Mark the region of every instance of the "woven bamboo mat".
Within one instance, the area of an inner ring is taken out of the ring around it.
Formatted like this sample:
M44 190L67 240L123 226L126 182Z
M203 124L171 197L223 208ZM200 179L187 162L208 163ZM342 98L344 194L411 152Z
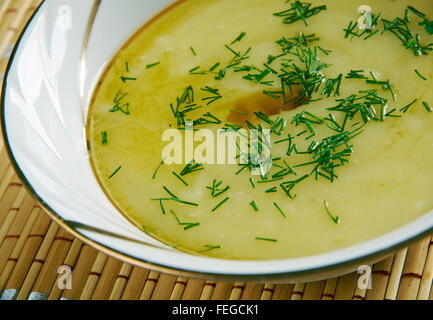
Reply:
M159 300L163 299L186 300L208 299L223 300L302 300L329 300L352 299L356 300L409 299L433 299L432 283L433 277L433 245L431 238L427 238L408 248L401 250L394 256L373 266L371 290L362 290L357 287L359 275L355 273L324 281L289 285L214 282L182 278L142 269L127 264L105 255L86 245L63 230L46 215L26 191L14 172L9 162L3 143L0 141L0 292L4 298L29 299L127 299ZM41 0L0 0L0 79L2 77L11 49L27 20L34 11ZM63 266L72 268L72 289L59 289L58 282Z

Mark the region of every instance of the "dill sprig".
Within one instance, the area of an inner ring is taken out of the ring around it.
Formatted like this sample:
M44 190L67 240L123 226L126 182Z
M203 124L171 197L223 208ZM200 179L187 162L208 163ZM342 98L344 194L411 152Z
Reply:
M291 1L290 4L291 8L280 12L274 13L274 16L281 17L283 18L283 24L291 24L296 22L302 20L306 27L308 23L307 19L327 9L325 5L314 7L312 7L312 3L303 2L299 1Z
M212 185L212 186L205 187L210 190L211 190L211 194L213 198L215 198L223 194L229 190L230 188L229 186L223 187L222 188L223 181L218 181L214 179Z
M185 168L181 171L180 176L182 176L182 177L187 175L193 173L203 170L204 170L204 166L201 164L195 163L195 161L194 160L185 166Z
M161 167L163 166L165 159L163 159L159 164L158 166L154 172L152 179L155 179L158 172Z

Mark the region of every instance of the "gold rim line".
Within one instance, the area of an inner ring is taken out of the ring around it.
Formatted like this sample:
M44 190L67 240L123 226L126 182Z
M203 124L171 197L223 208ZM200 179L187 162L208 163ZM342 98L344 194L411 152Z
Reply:
M87 69L87 56L88 46L90 38L93 28L95 20L101 4L103 0L94 0L94 2L85 31L85 35L83 44L82 49L81 61L80 66L80 94L82 114L82 120L84 125L86 123L85 104L84 97L84 93Z
M5 105L7 79L17 51L24 35L39 10L45 2L44 0L35 11L22 31L18 39L10 56L6 70L4 74L2 88L0 105L1 127L3 140L10 160L14 169L24 186L47 215L64 229L83 242L108 255L125 262L140 267L179 276L209 280L222 281L232 281L241 280L257 282L270 281L277 283L287 283L295 281L306 281L321 280L331 277L335 277L337 273L341 274L346 272L342 270L353 269L349 272L354 271L353 266L369 261L376 262L399 249L407 246L433 233L433 228L425 229L418 234L382 249L359 257L359 255L352 260L347 260L325 266L318 267L314 269L270 274L216 274L178 269L172 267L168 267L145 261L118 251L105 245L103 245L85 236L66 223L36 192L24 174L13 154L6 130Z

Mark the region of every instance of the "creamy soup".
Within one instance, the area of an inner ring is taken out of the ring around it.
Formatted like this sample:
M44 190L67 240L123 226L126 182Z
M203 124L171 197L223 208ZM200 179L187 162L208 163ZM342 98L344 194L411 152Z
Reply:
M90 109L88 131L89 148L95 173L107 195L118 209L146 233L182 251L226 259L279 259L314 255L350 246L382 235L398 228L433 209L433 75L432 71L433 13L430 0L399 1L383 0L370 1L334 0L305 2L277 0L187 0L177 3L141 29L117 54L99 82ZM229 151L229 146L218 148L215 141L224 133L252 136L259 135L258 143L235 144L238 156L224 162L217 159L222 151Z

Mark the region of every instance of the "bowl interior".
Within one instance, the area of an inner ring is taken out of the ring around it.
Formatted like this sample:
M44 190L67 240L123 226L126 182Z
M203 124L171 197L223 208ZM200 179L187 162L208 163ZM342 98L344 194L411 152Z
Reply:
M167 271L177 270L208 275L230 275L260 279L270 276L276 276L288 279L290 275L328 269L333 266L346 265L366 257L370 258L388 252L406 241L430 231L433 225L433 213L428 214L402 228L377 239L343 250L306 258L272 261L234 261L197 257L174 250L145 235L129 222L115 209L102 191L95 178L89 162L86 144L85 125L89 103L95 86L106 66L121 46L146 22L176 1L172 0L103 0L50 0L43 3L27 27L12 55L5 80L2 98L2 115L4 136L13 162L22 179L49 212L64 226L68 225L79 236L111 254L137 264L149 263L154 267Z

